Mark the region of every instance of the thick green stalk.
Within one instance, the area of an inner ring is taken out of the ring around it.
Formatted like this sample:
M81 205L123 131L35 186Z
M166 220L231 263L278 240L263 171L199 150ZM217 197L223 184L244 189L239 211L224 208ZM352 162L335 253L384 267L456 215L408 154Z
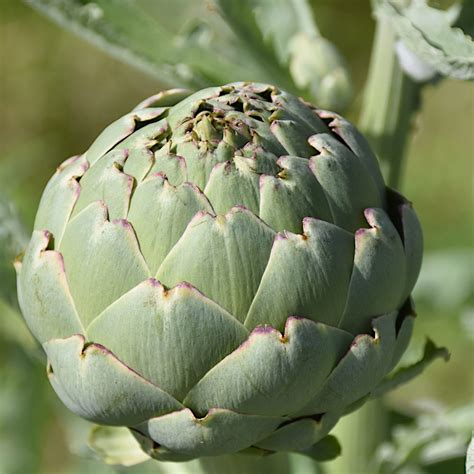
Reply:
M403 72L395 52L395 33L388 19L378 19L369 73L360 122L360 127L368 138L373 148L381 161L381 165L388 185L395 188L399 186L410 132L415 114L419 108L421 84L414 81Z
M359 409L353 413L341 419L331 433L337 437L342 447L342 452L341 456L330 462L324 465L326 474L376 474L373 468L373 457L376 449L388 434L388 426L386 410L381 400L375 400L365 404Z
M165 474L288 474L293 473L316 474L323 474L323 470L317 462L308 457L291 453L284 453L279 453L267 456L253 455L226 455L214 457L205 457L185 463L160 463L160 469L158 472Z
M275 454L277 455L263 457L239 455L231 455L215 457L201 458L199 461L203 473L208 474L242 474L240 473L257 474L286 474L290 472L290 466L288 457L283 454Z

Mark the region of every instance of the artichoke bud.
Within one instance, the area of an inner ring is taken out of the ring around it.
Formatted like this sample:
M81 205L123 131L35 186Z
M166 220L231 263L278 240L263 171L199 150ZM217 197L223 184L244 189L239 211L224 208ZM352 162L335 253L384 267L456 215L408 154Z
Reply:
M299 33L291 39L289 68L292 77L298 87L309 92L322 108L334 110L342 110L347 107L352 95L351 79L346 67L344 60L334 45L323 37Z
M421 265L422 241L420 225L410 204L400 195L386 188L376 158L361 133L340 115L319 109L271 85L236 83L188 94L181 90L166 91L142 102L137 108L105 129L85 154L71 158L58 168L43 192L33 233L21 265L17 265L19 303L28 326L48 355L50 383L67 407L79 416L100 424L129 427L148 455L167 461L242 452L314 451L344 412L367 397L398 361L408 344L414 319L409 298Z

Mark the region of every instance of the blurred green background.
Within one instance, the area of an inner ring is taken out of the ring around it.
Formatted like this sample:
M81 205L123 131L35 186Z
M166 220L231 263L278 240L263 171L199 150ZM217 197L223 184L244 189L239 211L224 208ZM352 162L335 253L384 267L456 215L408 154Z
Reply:
M453 356L448 364L438 361L416 380L392 393L387 400L389 405L407 414L414 414L424 407L441 411L472 403L474 396L474 379L472 367L474 360L473 227L474 84L446 80L424 89L422 110L417 119L404 172L402 190L413 202L424 228L426 255L421 278L415 294L418 316L412 347L407 354L406 361L417 359L426 335L448 348ZM113 59L72 34L61 29L16 0L0 0L0 195L11 198L30 229L42 190L58 165L69 156L83 152L105 126L128 111L142 99L160 90L160 84L152 78ZM66 413L46 381L41 352L21 329L16 314L4 306L0 306L0 474L114 472L91 458L85 445L89 425ZM364 81L366 77L374 28L368 0L315 0L314 4L317 21L323 35L336 44L348 61L356 92L348 117L357 124ZM157 472L149 463L144 467L135 468L135 472ZM178 27L179 19L170 15L170 26Z

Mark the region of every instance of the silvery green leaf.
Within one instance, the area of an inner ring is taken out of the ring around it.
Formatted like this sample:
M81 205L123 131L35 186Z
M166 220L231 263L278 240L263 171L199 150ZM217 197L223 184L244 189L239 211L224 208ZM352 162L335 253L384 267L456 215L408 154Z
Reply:
M455 468L449 471L450 461L452 466L457 466L460 460L465 457L467 443L471 436L472 426L473 407L468 405L447 411L441 406L437 405L419 415L411 423L395 426L392 431L391 439L380 446L375 456L377 472L392 473L424 472L431 467L437 472L436 467L441 465L445 468L442 472L456 472Z
M126 0L98 0L94 1L66 0L24 0L30 5L60 25L72 31L118 58L158 78L162 83L174 86L198 87L230 80L250 68L240 69L238 64L229 60L226 54L222 55L212 54L199 42L190 43L180 40L180 34L169 30L167 17L161 14L162 7L159 14L151 15L141 2ZM184 10L188 12L190 4ZM158 3L163 7L163 1Z
M385 378L371 393L372 398L378 397L398 387L403 384L408 382L417 376L432 362L438 358L442 358L447 362L449 359L450 355L447 349L438 347L430 340L428 339L425 344L422 358L412 365L405 367L399 369Z
M457 5L445 11L440 10L430 7L425 0L413 0L407 4L396 0L373 0L375 15L379 18L389 18L403 44L423 64L428 65L444 76L462 80L474 80L474 40L459 28L453 28L452 24L459 13L459 6ZM407 69L410 75L416 79L419 68L418 64L412 71L411 66Z

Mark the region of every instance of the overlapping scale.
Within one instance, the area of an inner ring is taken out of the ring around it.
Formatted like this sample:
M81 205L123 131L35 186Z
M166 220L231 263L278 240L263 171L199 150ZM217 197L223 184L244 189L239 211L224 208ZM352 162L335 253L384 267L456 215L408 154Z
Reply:
M318 110L318 116L329 122L329 127L349 148L359 159L364 165L369 172L379 192L381 198L385 205L385 197L386 189L383 177L378 162L367 141L364 136L360 133L354 125L339 115L333 112Z
M128 152L128 155L124 165L123 166L123 171L126 175L131 176L135 179L135 182L141 182L149 172L154 163L154 159L153 154L148 148L134 148Z
M213 456L236 452L251 446L274 431L286 419L279 417L275 417L255 415L246 415L222 409L212 409L205 417L200 419L196 418L191 410L185 409L156 418L152 418L147 424L147 430L150 437L157 443L172 451L196 457L209 455Z
M113 303L88 326L87 332L90 339L104 345L116 355L119 359L178 400L182 400L189 390L216 364L239 346L248 337L248 331L230 314L186 283L167 291L157 280L150 279L140 284Z
M313 151L312 147L307 143L308 133L298 122L291 120L274 120L271 124L271 131L286 150L287 154L308 158L312 155Z
M355 232L360 227L365 226L364 210L369 207L382 207L383 203L374 181L370 174L355 155L335 138L328 134L318 134L309 138L309 143L320 153L311 159L313 172L324 190L332 213L335 224L351 232Z
M55 249L59 247L66 226L75 205L81 193L81 188L78 181L90 166L84 155L71 158L60 165L44 190L39 206L34 225L34 230L47 230L53 236Z
M352 339L351 335L339 329L305 319L288 318L284 335L270 326L261 326L256 328L242 345L208 372L187 395L183 403L198 414L204 414L213 407L225 408L242 413L272 416L285 416L295 413L308 403L345 353Z
M241 158L239 167L239 159L234 157L234 163L228 162L218 164L214 167L204 190L204 193L211 202L215 212L219 214L226 214L233 207L238 204L244 206L258 216L259 209L260 196L259 187L259 174Z
M183 157L170 152L166 146L155 152L154 158L154 162L149 172L149 176L160 173L163 174L172 185L177 186L188 180L188 177L186 161Z
M30 330L41 344L51 339L64 337L78 333L84 334L84 327L78 315L69 289L62 254L49 248L52 241L52 235L47 231L34 231L22 262L16 262L18 285L17 284L19 302L22 313Z
M83 336L78 335L63 339L52 339L43 345L49 360L48 377L53 387L65 405L75 414L91 421L108 425L119 425L132 426L164 413L181 409L182 405L170 395L144 379L138 374L119 360L103 346L96 344L86 344Z
M127 219L132 225L137 237L141 252L145 259L151 274L154 275L165 258L182 235L188 224L198 211L212 212L213 210L205 195L194 185L188 182L178 186L172 186L162 174L152 174L137 186L133 195Z
M259 214L260 218L277 231L301 232L303 219L307 217L314 217L331 222L332 214L324 191L311 170L310 163L307 159L293 156L283 156L277 162L281 170L276 176L263 174L260 178L260 203Z
M137 142L139 138L150 138L142 131L139 133L132 133L136 130L138 123L159 118L167 112L167 108L159 108L151 111L151 113L146 110L139 110L130 113L119 119L107 127L94 142L85 154L85 157L91 166L101 157L115 146L121 142L128 137L133 136L133 143ZM159 130L163 133L163 126L165 122L159 122L158 128L154 122L146 127L147 131L152 130Z
M339 320L343 313L347 297L353 264L354 240L351 234L336 226L323 221L308 218L304 220L304 234L283 233L277 236L264 274L245 321L246 327L253 328L259 325L269 324L275 328L282 329L289 315L296 315L337 327Z
M148 268L140 252L134 231L129 223L124 220L119 220L110 222L107 218L107 209L103 202L98 201L91 204L77 215L68 225L59 249L63 257L68 282L79 315L85 326L89 323L108 306L140 282L151 276Z
M126 174L122 171L128 156L128 152L121 150L119 151L111 151L99 159L82 178L80 184L80 196L76 203L71 217L73 217L90 204L102 200L107 207L109 219L124 219L127 215L130 199L134 184L134 178Z
M373 326L375 333L375 337L368 334L358 335L344 356L310 401L294 415L301 416L340 410L350 405L368 394L387 373L392 361L396 345L396 324L397 313L393 312L379 317L373 320Z
M266 438L259 441L255 446L271 451L302 451L311 447L317 443L327 435L340 418L340 413L326 413L317 417L308 417L285 423Z
M354 263L345 311L338 325L343 328L355 334L367 332L370 327L370 321L373 317L387 313L396 308L400 307L403 302L406 277L406 261L402 242L396 229L383 209L368 209L364 212L371 229L359 229L355 236L355 252Z
M268 261L275 233L252 213L243 207L234 207L225 215L216 216L203 212L198 213L189 224L182 236L163 261L156 275L157 279L170 288L183 281L187 281L232 314L240 321L244 321L255 294Z

